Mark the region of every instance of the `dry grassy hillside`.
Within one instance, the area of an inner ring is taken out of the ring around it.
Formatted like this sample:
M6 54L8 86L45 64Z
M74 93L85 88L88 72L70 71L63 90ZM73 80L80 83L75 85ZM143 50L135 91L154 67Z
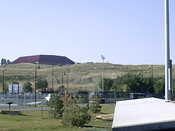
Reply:
M162 65L120 65L107 63L101 64L103 63L86 63L82 64L77 64L69 66L59 66L43 65L39 65L39 67L37 70L37 76L48 80L49 86L50 87L51 87L51 83L53 77L53 88L58 88L62 83L67 87L74 89L93 90L98 84L101 78L102 74L103 71L104 73L104 77L107 78L115 78L119 76L121 76L128 73L143 73L144 77L152 76L152 70L153 72L153 76L156 77L162 77L164 74L164 66ZM22 83L25 81L29 81L33 82L34 81L34 77L35 65L33 64L10 64L5 67L6 70L5 73L6 82L19 81ZM1 70L0 76L1 80L0 78L1 88L2 86L2 72ZM174 70L173 71L173 75L175 75ZM0 67L1 69L2 70L4 68Z

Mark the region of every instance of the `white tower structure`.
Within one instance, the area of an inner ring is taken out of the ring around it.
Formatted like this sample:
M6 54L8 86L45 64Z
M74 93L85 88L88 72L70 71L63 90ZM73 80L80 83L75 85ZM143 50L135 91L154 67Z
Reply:
M169 23L170 25L169 18L169 0L164 0L165 12L165 100L171 100L172 98L172 60L170 58L170 27Z

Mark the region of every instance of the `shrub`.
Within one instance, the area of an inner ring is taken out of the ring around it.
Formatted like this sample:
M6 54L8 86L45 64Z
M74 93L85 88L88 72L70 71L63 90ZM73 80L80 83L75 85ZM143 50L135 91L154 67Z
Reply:
M100 98L96 95L95 95L92 100L92 103L90 105L90 111L93 113L99 113L101 111Z
M77 103L83 104L84 103L88 103L89 101L87 96L80 96L76 97L76 99Z
M63 117L63 121L64 125L71 126L81 127L90 122L91 117L88 111L88 108L86 107L81 107L74 103L75 104L72 104L66 105L64 110Z
M36 85L37 89L41 89L42 90L47 88L48 87L48 83L46 79L43 79L39 78L36 83Z
M23 85L23 88L24 86L23 91L27 93L28 92L32 92L32 84L31 83L27 81L27 83L26 81Z
M53 94L55 95L51 95L51 98L48 104L51 108L50 113L52 114L53 118L61 118L63 113L64 107L63 102L57 94Z

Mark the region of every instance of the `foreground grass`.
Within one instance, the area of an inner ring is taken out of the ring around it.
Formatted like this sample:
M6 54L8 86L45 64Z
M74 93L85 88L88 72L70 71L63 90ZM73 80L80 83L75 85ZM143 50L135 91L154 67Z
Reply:
M109 131L111 131L111 125L112 121L96 120L98 119L93 118L91 122L89 124L82 128L70 127L66 127L63 125L62 124L61 120L58 120L49 118L49 116L48 112L44 111L43 112L39 111L34 111L32 112L23 112L23 115L11 116L13 115L4 115L0 114L0 131L81 131L93 129L101 129ZM102 113L112 113L112 109L110 109L114 107L113 105L103 105Z

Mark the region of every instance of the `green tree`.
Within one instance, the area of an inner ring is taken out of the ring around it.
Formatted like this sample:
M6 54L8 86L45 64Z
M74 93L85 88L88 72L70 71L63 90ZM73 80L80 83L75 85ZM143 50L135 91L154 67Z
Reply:
M111 91L112 89L112 87L114 80L110 78L104 78L103 81L104 87L102 87L102 80L99 81L99 87L102 89L100 90L107 91Z
M86 107L81 107L74 103L72 104L66 105L64 109L63 117L63 121L64 125L71 126L81 127L90 122L91 118L90 113L89 115L88 108Z
M89 103L89 93L86 91L79 91L78 93L77 91L75 98L76 98L76 102L80 104L87 103Z
M116 80L115 78L112 86L112 90L116 92L129 92L129 88L125 81L129 78L128 77L127 75L120 77L119 76Z
M104 91L111 91L114 80L113 79L105 78L104 81Z
M51 98L48 104L51 109L50 112L52 114L53 118L61 118L63 113L64 109L63 101L61 99L57 94L53 94L52 96L51 94Z
M138 92L143 92L144 89L142 88L143 86L143 82L141 74L131 75L129 73L128 77L129 78L125 81L129 88L131 92L137 93Z
M165 80L161 78L160 78L156 80L155 79L154 89L155 95L159 96L159 97L163 96L164 92L165 92L164 87L165 89Z
M31 83L27 81L27 83L26 81L23 85L23 90L25 93L30 92L32 92L32 84Z
M6 81L4 84L4 93L8 93L9 89L8 86L9 85Z
M40 79L42 78L38 79L36 85L38 89L42 89L42 90L47 88L48 87L48 83L46 79Z
M11 61L9 60L7 60L7 64L11 64Z
M7 63L6 59L2 58L1 61L1 65L6 65Z
M147 93L155 94L154 93L154 81L152 77L147 77L149 78L144 78L144 87L145 85L144 89L145 88Z
M112 87L113 90L120 92L125 92L142 93L149 93L153 94L154 92L154 83L153 79L149 77L147 78L143 77L143 75L141 74L126 74L126 75L119 77L118 78L114 80Z

